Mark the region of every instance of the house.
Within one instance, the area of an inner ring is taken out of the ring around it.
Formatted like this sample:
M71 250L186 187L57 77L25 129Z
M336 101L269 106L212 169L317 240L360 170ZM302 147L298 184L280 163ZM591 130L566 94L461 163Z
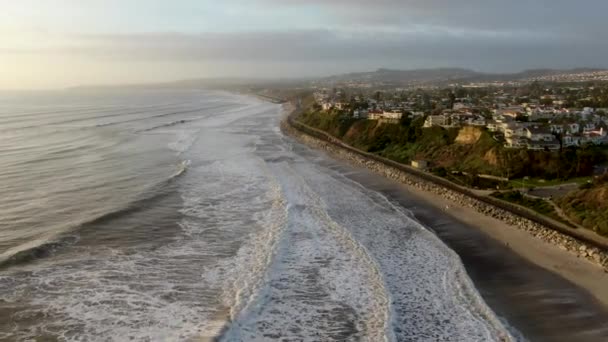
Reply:
M524 114L525 112L523 108L518 106L513 106L515 107L508 107L503 109L499 109L495 111L495 115L514 119L518 116Z
M578 112L578 116L579 114L583 120L587 120L587 119L590 115L594 114L594 109L593 109L589 107L584 107L582 111Z
M604 129L603 127L598 130L588 131L583 132L583 137L581 141L584 143L589 143L598 145L602 145L608 143L608 137L607 133Z
M588 132L596 131L597 129L596 125L592 123L586 123L583 127L583 133Z
M525 134L528 139L534 142L550 142L556 139L554 135L553 135L551 131L548 127L538 126L533 126L525 128Z
M529 113L529 117L531 121L549 120L555 117L553 110L549 110L540 108L535 108Z
M506 147L520 147L524 141L520 138L527 138L526 129L522 124L513 122L509 122L507 123L502 123L499 127L499 131L504 134L506 142Z
M367 110L359 109L360 110L355 110L353 113L353 118L360 119L368 118L368 112Z
M505 135L505 147L512 148L520 148L527 147L528 145L529 140L524 136L515 135L507 138Z
M431 115L429 116L428 116L424 123L423 127L427 128L435 126L448 126L449 124L449 117L448 117L444 115Z
M379 110L370 110L369 109L367 118L370 120L378 120L382 117L383 111Z
M346 103L340 102L336 102L334 105L335 108L339 110L342 110L348 107L348 104Z
M491 121L487 123L486 128L491 132L495 132L499 131L499 127L498 127L500 123L495 121Z
M465 103L457 102L458 103L454 103L453 109L456 110L470 110L470 106L469 105Z
M330 102L325 102L323 103L322 104L322 108L324 111L328 111L332 109L333 108L333 104Z
M580 131L580 125L577 123L571 123L567 125L567 129L569 133L574 134L578 134Z
M427 170L428 168L428 162L424 160L413 160L411 163L412 167L422 170Z
M549 150L550 151L556 151L560 149L560 144L558 140L554 138L554 140L550 142L542 141L529 141L526 147L526 148L530 150L543 151Z
M403 114L402 112L391 111L375 110L369 110L367 118L371 120L378 120L391 123L398 123L401 118L402 118Z
M474 115L474 117L469 119L467 123L470 125L475 126L484 127L488 124L487 123L486 119L482 116L478 115Z
M394 111L383 111L382 116L382 117L386 119L399 120L402 118L403 114L402 112Z
M580 136L576 136L569 133L567 133L567 134L563 136L562 141L563 146L565 147L576 146L580 146L582 138Z
M557 124L553 124L549 126L551 127L550 128L551 132L556 134L560 134L564 133L565 129L566 128L562 125Z

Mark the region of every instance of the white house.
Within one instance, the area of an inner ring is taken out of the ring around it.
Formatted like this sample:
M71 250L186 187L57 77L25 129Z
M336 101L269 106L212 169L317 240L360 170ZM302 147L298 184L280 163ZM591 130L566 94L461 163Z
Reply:
M403 114L402 112L394 111L383 111L382 116L383 118L388 119L399 120L402 118Z
M378 120L382 117L383 111L375 110L369 110L368 115L368 119L371 120Z
M427 128L435 126L446 126L449 124L449 120L447 116L443 115L431 115L429 116L428 116L424 123L423 127Z
M498 125L500 124L495 121L491 121L487 123L486 128L491 132L497 132L499 130Z
M514 106L512 107L508 107L503 109L499 109L494 112L498 116L508 117L514 119L519 115L525 114L525 109L524 111L523 107L518 106Z
M604 129L603 127L598 130L594 130L586 131L583 133L583 137L582 141L585 143L590 143L599 145L608 143L608 138L607 133Z
M428 167L428 162L424 160L414 160L411 162L411 166L418 169L422 170L426 170Z
M578 134L580 131L580 125L577 123L572 123L568 124L568 131L572 134Z
M336 102L334 105L334 107L338 109L338 110L342 110L346 108L349 105L346 103L340 102Z

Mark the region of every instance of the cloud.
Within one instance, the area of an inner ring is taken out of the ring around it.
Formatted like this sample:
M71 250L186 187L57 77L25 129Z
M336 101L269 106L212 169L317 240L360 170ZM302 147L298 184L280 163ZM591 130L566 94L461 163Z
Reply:
M485 70L509 71L530 67L557 67L584 65L599 66L608 51L606 45L596 46L587 42L539 33L522 36L496 33L489 31L411 30L368 31L364 30L322 30L210 33L191 34L173 33L162 33L83 35L75 35L59 40L60 44L53 46L45 46L38 49L13 49L12 53L62 54L87 58L108 60L181 62L212 61L254 63L290 63L296 68L299 63L347 63L370 65L409 68L407 67L462 66ZM587 54L591 49L595 53Z
M315 6L320 13L331 13L336 22L345 25L357 25L365 27L382 26L408 26L412 25L449 28L456 30L481 30L485 31L534 32L542 31L546 33L574 36L583 39L590 37L601 38L608 28L608 23L604 18L608 10L608 0L589 0L581 2L566 0L512 0L508 1L500 0L368 0L258 0L267 5L288 7Z
M404 69L442 67L464 67L490 72L517 71L528 68L608 67L608 45L605 41L608 23L603 17L608 11L608 0L588 0L583 3L563 0L337 0L227 0L216 3L187 0L172 3L162 0L130 0L92 1L61 0L66 7L55 8L56 2L48 0L43 15L20 3L12 4L14 20L0 23L0 64L9 58L15 70L29 75L34 69L41 73L65 60L91 66L90 70L124 70L136 70L133 66L142 65L137 74L133 73L130 79L142 79L163 69L175 71L175 79L185 74L196 78L199 69L215 76L304 76L330 74L387 67ZM100 78L110 72L98 72ZM168 71L162 77L171 78Z

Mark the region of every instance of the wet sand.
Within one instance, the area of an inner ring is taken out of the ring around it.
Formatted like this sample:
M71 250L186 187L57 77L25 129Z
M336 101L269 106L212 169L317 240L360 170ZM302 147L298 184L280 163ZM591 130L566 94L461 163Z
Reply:
M451 248L460 256L470 276L486 302L508 324L527 339L534 341L608 341L608 275L600 268L554 246L535 239L526 233L495 219L487 217L469 208L463 207L434 194L421 191L379 176L370 171L359 168L353 174L352 167L338 162L328 167L342 171L349 178L370 189L378 191L394 202L411 211L418 221L431 229Z

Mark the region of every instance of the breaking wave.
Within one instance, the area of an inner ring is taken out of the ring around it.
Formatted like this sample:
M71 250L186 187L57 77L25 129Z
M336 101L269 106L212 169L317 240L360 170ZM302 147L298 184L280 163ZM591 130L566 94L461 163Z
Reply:
M36 239L12 248L0 254L0 269L11 267L28 263L51 256L62 249L73 245L79 241L78 232L82 228L93 225L100 224L126 216L138 211L157 201L167 195L167 193L164 188L172 183L186 172L191 163L189 159L178 164L174 173L164 180L150 187L138 198L122 207L99 215L68 226L58 227L53 230L54 234Z

